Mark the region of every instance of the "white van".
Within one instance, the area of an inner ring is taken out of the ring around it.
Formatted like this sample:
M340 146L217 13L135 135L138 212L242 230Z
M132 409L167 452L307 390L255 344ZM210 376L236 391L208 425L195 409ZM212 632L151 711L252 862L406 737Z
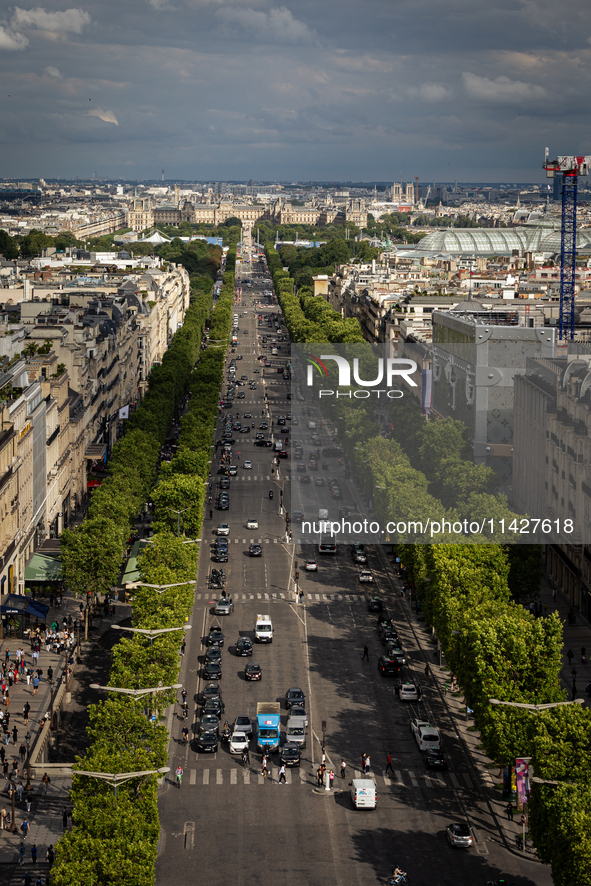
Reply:
M354 779L351 783L351 797L353 804L356 809L364 808L371 809L375 809L377 804L377 799L376 782L372 779Z
M285 738L286 742L291 742L297 744L300 748L305 748L306 744L306 731L305 729L307 718L296 716L290 716L287 722Z
M258 613L254 629L255 641L263 643L271 643L273 639L273 626L269 615L259 614Z

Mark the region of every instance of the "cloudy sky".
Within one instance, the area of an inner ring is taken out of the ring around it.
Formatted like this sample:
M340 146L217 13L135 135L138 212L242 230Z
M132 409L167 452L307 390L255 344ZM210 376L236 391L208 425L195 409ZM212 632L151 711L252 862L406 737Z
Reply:
M0 6L0 177L87 177L160 178L163 168L167 179L411 180L412 176L443 181L543 181L543 153L591 153L591 20L587 0L416 0L284 0L189 0L84 0L76 5L50 0L43 6Z

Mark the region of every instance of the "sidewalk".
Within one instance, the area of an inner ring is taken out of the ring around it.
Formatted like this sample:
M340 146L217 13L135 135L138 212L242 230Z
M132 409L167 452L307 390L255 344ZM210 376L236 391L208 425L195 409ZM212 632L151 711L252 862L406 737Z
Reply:
M407 599L403 604L417 635L425 661L429 664L431 675L429 682L433 684L449 710L457 733L467 750L480 778L485 795L506 848L514 853L531 861L537 861L537 857L531 848L525 853L516 848L516 836L522 833L520 814L514 810L514 821L508 821L506 809L508 800L502 796L502 774L480 747L480 733L474 729L473 721L466 717L464 700L461 692L446 691L446 686L450 681L449 669L438 666L434 659L434 647L427 642L428 636L424 631L424 621L418 619L415 610L411 611ZM572 608L570 602L559 591L554 599L551 583L546 576L542 579L539 601L545 614L557 610L564 627L563 666L561 672L562 685L567 690L568 698L572 698L573 681L572 668L576 669L576 698L585 698L585 707L591 700L584 691L587 684L591 679L591 664L581 665L581 646L591 651L591 626L580 613L576 613L576 625L568 625L568 614ZM396 574L392 560L383 552L383 562L386 566L389 577L397 590L402 586ZM574 654L571 665L566 654L570 648Z

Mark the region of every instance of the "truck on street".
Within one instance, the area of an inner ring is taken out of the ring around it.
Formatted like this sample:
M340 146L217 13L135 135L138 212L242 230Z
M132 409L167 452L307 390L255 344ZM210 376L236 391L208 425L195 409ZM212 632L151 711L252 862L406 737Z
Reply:
M278 751L280 746L280 712L281 708L279 702L268 702L270 703L259 702L257 705L257 746L260 751L269 754Z

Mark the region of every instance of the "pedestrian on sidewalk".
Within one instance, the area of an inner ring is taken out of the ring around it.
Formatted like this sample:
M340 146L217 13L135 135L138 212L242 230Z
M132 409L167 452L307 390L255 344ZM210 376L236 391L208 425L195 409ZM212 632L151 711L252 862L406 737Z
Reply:
M4 746L0 746L0 763L3 764L5 760L6 754Z
M16 725L14 725L12 732L13 744L16 745L18 737L18 730Z
M7 814L6 807L2 807L1 811L0 812L0 818L1 828L2 830L6 830L6 824Z
M362 756L361 765L361 769L362 773L365 772L366 754L367 753L363 753Z
M45 772L42 779L43 789L43 794L47 794L49 783L50 785L50 778L46 772Z
M23 840L26 839L29 829L29 824L27 819L25 818L22 823L20 827L21 831L23 835Z
M331 790L333 787L335 775L333 770L331 769L329 772L329 786Z
M53 679L53 670L51 666L49 666L47 672L47 677L49 682L51 682Z
M31 813L31 795L27 794L25 802L26 802L27 813Z
M568 659L569 667L572 663L573 653L571 649L569 648L566 654L566 655Z
M322 786L322 768L318 767L316 775L317 781L317 786L320 787Z
M586 651L586 647L582 645L581 650L581 661L582 665L587 663Z
M370 757L371 756L367 755L365 761L365 773L368 774L370 773L371 764L370 763Z
M33 695L37 695L38 693L39 679L36 674L33 677Z
M552 594L553 605L556 605L557 593L557 589L553 587Z
M24 842L23 844L22 840L19 849L19 865L23 865L24 864L24 860L26 848Z
M340 769L340 775L342 779L344 779L346 774L346 765L347 765L344 759L341 760Z
M62 812L62 821L64 830L66 830L68 826L68 812L67 808L64 808Z
M38 852L36 843L31 848L31 856L32 864L36 864L37 862L37 856Z
M512 822L514 813L513 807L511 802L509 802L506 807L506 811L508 820Z
M363 653L362 657L362 661L364 660L368 660L369 662L369 653L368 646L364 645Z
M46 860L49 864L50 868L51 867L55 859L55 851L52 843L50 845L47 850L46 855Z
M30 705L27 700L23 708L23 714L24 724L28 724L29 721Z
M387 756L387 761L385 770L385 774L387 774L389 770L394 774L394 772L392 764L391 754L390 752Z
M9 775L9 764L8 760L5 760L2 765L2 769L3 777L7 779L8 779Z
M282 764L280 768L279 773L278 783L286 783L286 769L285 764Z
M22 797L24 788L21 780L19 782L16 789L17 791L17 798L18 802L22 802Z
M32 875L28 872L27 872L24 877L23 886L32 886Z

